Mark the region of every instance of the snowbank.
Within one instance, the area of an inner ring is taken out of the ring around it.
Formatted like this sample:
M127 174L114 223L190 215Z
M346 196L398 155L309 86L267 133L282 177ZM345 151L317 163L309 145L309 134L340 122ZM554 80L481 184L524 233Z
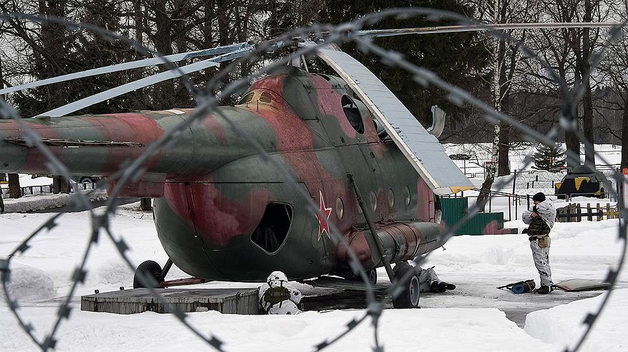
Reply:
M457 284L456 290L442 294L422 295L420 310L387 310L383 313L379 335L386 351L510 351L524 348L539 352L565 350L561 341L546 340L527 334L535 323L523 330L510 319L520 312L522 327L527 311L552 307L561 302L570 302L579 298L588 298L600 293L572 293L556 291L550 295L515 295L496 286L526 279L539 279L532 261L527 235L503 235L499 236L465 236L452 238L446 245L447 250L436 250L424 266L434 266L441 280ZM125 316L102 313L81 312L75 296L71 320L62 322L57 351L205 351L210 349L176 321L172 316L149 313ZM213 312L191 313L188 320L202 332L214 334L226 343L225 351L282 351L311 350L312 346L344 331L346 323L364 311L334 311L326 313L309 312L302 315L277 317L223 315ZM28 251L11 259L12 267L35 267L45 271L44 279L34 279L34 272L26 273L27 282L48 281L53 281L54 300L31 302L20 299L22 314L37 328L36 333L43 336L58 313L57 301L66 294L73 271L81 259L91 234L91 224L87 212L67 213L58 219L59 226L34 238ZM603 280L610 266L615 264L620 252L617 239L618 220L606 220L601 222L557 223L552 232L551 259L554 281L576 278ZM137 211L135 205L120 206L117 216L111 218L111 227L116 238L122 237L132 250L127 253L136 266L147 258L165 264L167 256L158 240L151 213ZM134 273L127 268L109 239L103 235L89 256L87 281L78 287L77 295L90 294L97 288L102 292L130 286ZM0 258L5 258L32 231L49 219L50 214L4 214L0 216ZM594 331L602 334L610 349L626 339L628 312L626 301L613 299L610 307L603 312L602 321L608 318L617 329L598 325ZM0 351L37 351L29 339L18 327L5 305L0 304ZM336 345L330 347L331 351L368 351L373 344L373 330L368 321ZM556 312L556 316L546 317L546 323L557 320L577 326L584 318L587 308L564 313L557 308L542 312ZM202 287L251 287L257 284L211 282ZM628 270L623 270L620 276L619 288L628 288ZM177 278L186 276L174 266L168 277ZM522 221L512 221L506 227L524 227ZM377 270L382 283L387 280L385 270ZM612 293L614 298L626 297L625 290ZM39 292L36 287L25 292ZM565 342L575 337L570 333Z
M4 199L5 207L5 213L23 213L43 210L60 208L69 205L73 201L72 194L53 194L49 195L41 195L27 196L16 199ZM107 192L103 190L97 190L89 194L90 201L101 201L107 199Z
M28 266L22 266L12 269L8 286L8 292L11 297L22 302L50 299L56 296L56 292L52 278L44 271Z
M380 320L379 338L386 351L452 351L479 352L512 350L521 345L537 352L554 351L553 346L531 337L506 318L504 313L496 309L438 309L386 310ZM223 341L225 351L303 351L314 350L313 346L338 335L346 329L346 324L354 318L362 316L364 312L348 311L336 311L324 313L310 312L292 316L251 316L223 315L212 311L189 314L188 321L204 334L210 333ZM82 351L207 351L212 349L192 334L170 315L148 313L126 316L75 311L69 321L63 323L56 350L65 352ZM374 344L373 329L369 318L355 330L325 351L371 351ZM0 351L22 351L33 349L31 341L16 333L11 317L0 309L0 336L18 336L0 339ZM56 310L44 311L25 308L26 313L36 326L45 325L55 316Z
M596 311L606 293L598 297L577 301L549 309L538 311L528 314L525 325L525 331L532 336L545 342L560 346L567 346L574 347L573 341L583 333L584 327L582 323L585 314ZM596 322L592 331L580 350L581 352L616 351L628 351L628 288L613 291L609 301L610 308L605 310Z

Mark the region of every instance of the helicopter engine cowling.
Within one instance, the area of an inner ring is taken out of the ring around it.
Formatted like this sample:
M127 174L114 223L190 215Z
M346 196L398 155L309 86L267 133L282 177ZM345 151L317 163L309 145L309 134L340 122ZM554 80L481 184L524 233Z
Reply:
M429 222L415 222L403 223L399 222L380 227L377 231L377 236L381 242L386 256L393 263L399 262L411 259L417 256L435 249L439 246L437 240L440 233L440 227L438 224ZM372 269L383 265L380 258L378 258L377 253L372 253L367 240L366 236L370 236L370 231L367 229L360 231L356 231L348 234L344 237L349 243L351 247L366 270ZM339 246L337 253L339 261L348 263L350 259L347 251L345 247Z

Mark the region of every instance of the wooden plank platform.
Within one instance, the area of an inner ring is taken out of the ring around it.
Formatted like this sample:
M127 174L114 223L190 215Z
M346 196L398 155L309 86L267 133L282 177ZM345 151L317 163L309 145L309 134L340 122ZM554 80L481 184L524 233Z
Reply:
M149 311L160 313L171 313L177 308L184 312L196 312L212 310L227 314L241 314L252 315L259 314L258 307L258 289L242 289L226 288L204 289L159 289L165 300L169 305L158 302L147 289L132 289L92 294L81 297L81 311L104 312L119 314L131 314Z

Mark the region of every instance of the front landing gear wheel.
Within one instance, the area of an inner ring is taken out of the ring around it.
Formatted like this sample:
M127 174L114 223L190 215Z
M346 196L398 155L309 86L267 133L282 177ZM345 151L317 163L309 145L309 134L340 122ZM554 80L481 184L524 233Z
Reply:
M160 283L164 281L164 277L162 275L162 269L160 265L154 261L150 260L141 263L137 268L135 272L133 283L133 288L143 288L148 286L143 285L139 275L143 276L147 284L151 285L147 287L157 288L160 287Z
M418 275L414 272L414 268L406 263L400 263L395 266L394 275L394 281L400 283L403 290L396 298L393 298L393 308L415 308L419 307L420 292L420 288ZM405 281L401 283L401 279L409 272L414 273Z

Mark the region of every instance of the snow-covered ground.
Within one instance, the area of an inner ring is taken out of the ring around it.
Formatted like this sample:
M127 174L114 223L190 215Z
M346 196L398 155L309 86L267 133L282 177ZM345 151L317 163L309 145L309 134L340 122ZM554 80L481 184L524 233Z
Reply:
M456 290L441 294L423 294L420 310L385 310L380 323L379 337L386 351L505 351L526 348L536 351L559 351L576 336L586 313L598 306L600 292L574 293L556 291L546 296L528 294L516 295L495 286L526 279L538 280L526 236L455 237L445 246L447 250L436 250L425 265L433 265L442 279L457 284ZM71 282L70 277L88 242L90 224L86 213L64 214L54 229L37 237L28 251L12 260L14 270L11 291L20 297L22 305L20 311L35 327L38 336L44 336L58 311L55 304L63 297ZM170 315L147 313L125 316L102 313L81 312L78 297L73 300L74 309L70 320L62 323L57 351L169 351L174 350L199 351L211 350ZM247 316L223 315L213 312L191 313L188 320L202 332L214 334L226 343L225 351L281 351L312 350L312 346L344 331L346 323L364 312L357 310L309 312L295 316ZM554 281L578 278L602 280L619 255L620 247L617 241L617 219L599 222L558 223L553 231L551 256ZM113 233L123 237L132 249L130 256L136 265L149 258L164 263L166 256L156 236L151 214L136 210L137 205L126 205L112 222ZM628 345L628 275L622 271L619 286L583 351L624 351ZM102 292L131 286L133 273L124 264L107 238L102 235L98 245L89 255L87 282L78 288L78 295L92 293L96 288ZM50 214L2 214L0 218L0 258L4 258L33 230L45 222ZM0 306L0 351L36 351L33 344L19 328L3 302ZM373 344L373 329L367 322L328 349L332 351L368 351ZM511 320L518 312L542 309L528 315L524 330ZM214 282L207 287L239 286L250 287L254 284ZM180 277L185 274L175 268L168 277ZM524 227L520 221L512 221L508 227ZM380 271L379 280L386 280L386 272ZM571 303L575 298L589 298Z
M525 348L537 351L561 351L581 334L583 328L581 323L587 314L596 310L602 297L600 292L573 293L558 291L546 296L529 294L515 295L496 286L527 279L539 280L531 258L528 239L521 235L457 237L430 255L425 266L434 266L441 279L457 284L457 289L443 294L422 294L420 310L385 310L380 323L379 338L386 351L507 351ZM109 240L102 234L101 239L89 256L87 278L72 301L74 309L70 320L62 323L58 338L57 351L130 351L211 350L170 315L147 313L128 316L80 311L80 295L93 293L97 289L103 292L131 286L133 273L124 263ZM13 258L11 294L20 298L20 312L34 325L39 338L45 335L57 314L57 303L64 297L71 283L70 278L87 245L91 226L86 212L62 215L56 228L36 237L27 253ZM213 334L225 342L225 351L280 351L311 350L313 346L341 333L350 319L364 315L359 309L322 312L309 312L296 316L238 316L207 312L189 314L189 322L205 334ZM603 280L620 255L617 219L599 222L557 223L552 233L551 258L554 282L575 278ZM612 294L610 302L581 351L628 351L628 272L622 271L617 288ZM151 214L139 211L137 205L125 205L111 223L115 236L122 236L132 249L129 254L135 266L148 258L165 264L167 257L157 238ZM45 222L50 214L1 214L0 219L0 258L4 258L33 230ZM36 347L19 328L4 301L0 301L0 351L32 351ZM553 179L559 180L563 175L535 172L532 176L523 171L515 185L515 194L549 193ZM367 322L328 349L332 351L370 350L373 345L373 329ZM503 211L508 222L504 226L524 228L518 216L528 205L521 200L515 208L511 198L499 197L491 200L490 211ZM490 145L446 145L448 154L465 153L476 155L480 165L488 158ZM534 147L525 146L511 151L511 167L522 170L525 156L533 154ZM595 146L611 164L619 163L621 149L610 145ZM212 282L204 287L255 287L255 284ZM467 173L476 173L475 184L481 185L483 175L480 169L467 162ZM30 179L22 176L22 186L52 183L49 179ZM611 199L574 198L571 202L607 204ZM168 278L185 277L179 269L173 268ZM514 185L510 181L500 190L511 194ZM320 290L296 283L305 293ZM384 270L378 272L380 282L388 280ZM527 189L527 182L535 180L534 187ZM465 196L474 196L475 192L465 192ZM556 202L557 208L567 203Z

